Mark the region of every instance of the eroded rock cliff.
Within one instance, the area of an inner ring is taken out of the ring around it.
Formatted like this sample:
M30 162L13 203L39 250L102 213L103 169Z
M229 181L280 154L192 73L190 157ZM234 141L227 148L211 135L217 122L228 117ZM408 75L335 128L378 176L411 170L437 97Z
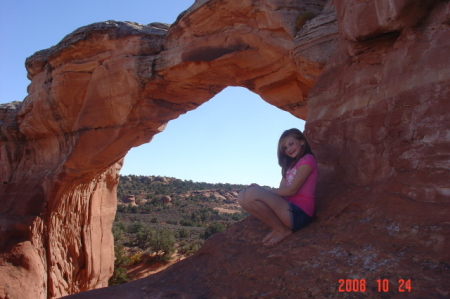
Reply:
M274 248L266 248L258 244L268 229L251 217L209 240L199 253L159 274L125 285L78 294L73 297L152 298L178 296L187 298L240 297L334 297L338 291L338 279L366 279L370 295L377 296L376 279L390 279L391 291L386 296L401 295L397 288L398 279L413 279L413 297L444 297L449 295L449 186L449 143L450 43L450 5L448 1L376 1L336 0L333 5L324 1L252 1L197 1L171 26L155 23L146 26L127 22L107 22L86 26L69 35L55 47L36 53L26 61L31 84L28 97L20 106L1 110L1 213L0 273L3 278L0 297L11 298L31 297L36 298L56 297L104 286L112 270L112 238L110 231L116 205L115 188L122 158L131 147L150 141L153 135L163 130L165 123L199 106L227 86L243 86L261 95L264 100L301 118L307 118L306 132L319 161L321 175L318 190L318 215L314 223ZM298 29L294 23L305 12L313 13L317 16Z

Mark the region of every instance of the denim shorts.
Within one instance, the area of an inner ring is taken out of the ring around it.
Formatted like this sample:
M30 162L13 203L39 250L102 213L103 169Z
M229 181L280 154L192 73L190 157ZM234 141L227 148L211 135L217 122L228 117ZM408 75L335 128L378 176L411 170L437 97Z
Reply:
M312 219L312 217L305 213L301 208L294 204L290 202L289 203L289 209L291 217L291 227L290 227L294 232L302 228L310 223Z

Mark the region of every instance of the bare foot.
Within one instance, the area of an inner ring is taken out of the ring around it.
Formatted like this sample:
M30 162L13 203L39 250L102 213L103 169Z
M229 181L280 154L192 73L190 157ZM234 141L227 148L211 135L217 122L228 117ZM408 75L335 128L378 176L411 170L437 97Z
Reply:
M292 230L288 230L281 232L275 231L271 233L271 238L265 242L264 243L265 246L272 246L280 242L293 233Z
M264 243L265 243L271 239L272 237L276 232L274 231L270 232L262 241Z

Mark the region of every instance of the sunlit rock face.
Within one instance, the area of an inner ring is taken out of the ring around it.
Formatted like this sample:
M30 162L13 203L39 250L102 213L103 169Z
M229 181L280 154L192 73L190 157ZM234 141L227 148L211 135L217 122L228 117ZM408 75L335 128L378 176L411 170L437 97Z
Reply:
M377 296L377 279L390 279L390 297L398 293L398 279L412 279L414 297L444 297L450 294L448 275L450 256L448 218L449 212L449 146L450 40L450 4L446 1L375 1L335 0L334 6L326 1L196 1L171 27L158 23L144 25L113 21L89 25L69 34L58 46L36 53L26 61L30 84L29 95L21 105L0 109L1 140L0 271L0 298L52 298L105 286L113 268L113 240L110 232L116 205L115 190L123 157L130 148L150 141L153 135L162 131L167 122L207 101L227 86L243 86L260 95L264 100L301 118L307 118L306 132L319 161L320 175L315 222L273 248L262 247L260 242L269 229L251 217L207 241L199 253L159 274L125 285L78 294L73 297L150 298L181 295L187 298L242 297L280 298L299 297L332 297L339 293L339 279L365 279L369 295ZM295 21L306 11L316 16L298 28Z
M328 62L324 71L309 95L308 132L324 167L323 176L326 180L361 186L370 186L373 192L397 194L405 197L405 206L409 200L430 203L430 209L436 204L448 202L450 197L449 172L450 109L449 94L450 57L448 53L450 42L448 3L437 3L418 1L336 1L337 12L340 18L340 36L339 51Z
M297 32L295 24L298 16L305 12L321 13L327 1L290 1L271 0L267 1L197 1L192 7L182 14L176 24L170 28L167 38L163 42L164 51L156 61L155 70L169 82L176 81L183 85L187 83L206 85L210 88L216 86L221 89L225 86L243 86L258 94L266 101L301 118L307 118L306 97L322 68L324 62L335 48L337 28L335 12L325 21L319 19L303 29L304 35L329 28L329 37L312 37L305 49L296 49L297 45L294 42ZM328 50L323 57L302 55L302 52L315 47L317 43L322 43ZM146 89L153 95L158 87Z
M150 120L142 124L138 110L140 80L137 72L141 55L156 55L168 29L155 26L141 26L129 23L106 22L81 28L68 36L57 46L37 53L26 61L28 76L32 80L28 90L29 95L20 106L4 109L2 114L0 151L2 159L1 168L1 201L0 210L2 262L0 266L2 279L1 298L52 298L94 288L107 286L107 282L113 271L113 239L110 232L116 209L116 187L123 157L131 147L148 142L166 121L149 115Z

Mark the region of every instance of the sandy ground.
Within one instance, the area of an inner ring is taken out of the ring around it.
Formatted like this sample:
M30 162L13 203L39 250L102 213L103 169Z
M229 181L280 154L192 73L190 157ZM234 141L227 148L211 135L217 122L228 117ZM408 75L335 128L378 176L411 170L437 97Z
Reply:
M242 211L237 209L230 209L218 207L215 207L214 210L216 210L220 213L227 213L231 214ZM240 207L237 204L235 207L238 208ZM233 207L234 208L234 205Z
M146 262L142 262L132 265L126 267L127 271L127 275L128 275L131 281L146 277L161 271L165 269L171 265L180 261L186 258L186 256L181 255L176 252L173 256L171 261L167 263L157 263L147 264Z

